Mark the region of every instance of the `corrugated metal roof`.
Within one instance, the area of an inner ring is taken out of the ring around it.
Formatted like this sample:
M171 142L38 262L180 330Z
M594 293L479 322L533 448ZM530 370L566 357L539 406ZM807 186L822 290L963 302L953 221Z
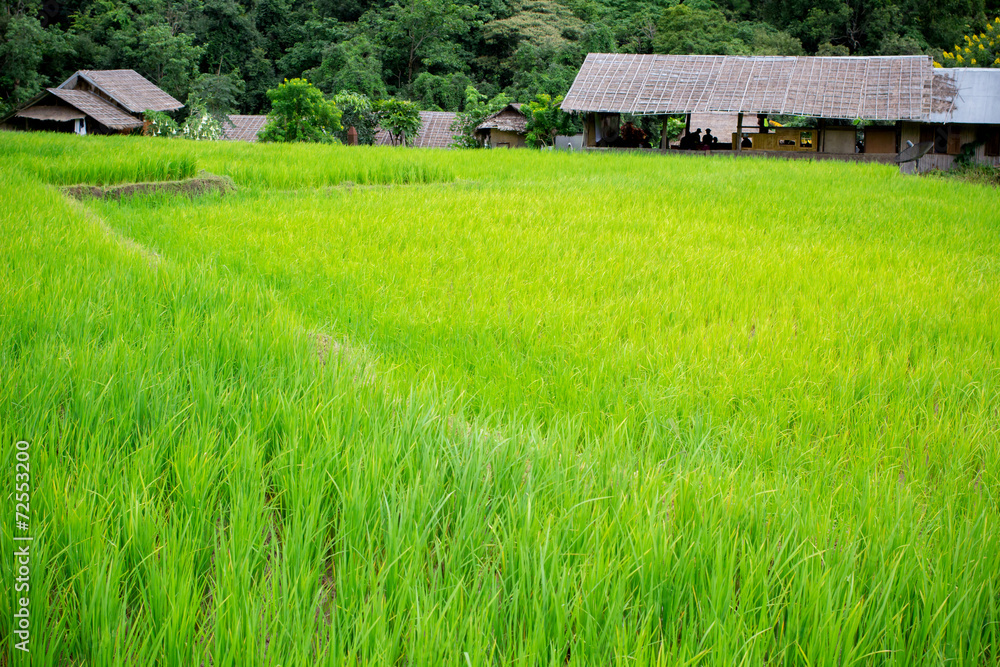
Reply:
M422 111L420 113L422 124L421 128L412 145L418 148L449 148L454 141L455 132L451 130L451 125L455 121L457 114L453 112L444 112ZM376 134L374 145L392 145L390 136L388 132L380 129Z
M158 111L171 111L181 109L184 105L133 70L125 69L122 70L79 70L59 86L60 89L74 89L78 87L81 78L132 113L142 113L147 110Z
M929 112L931 83L934 71L931 59L925 56L823 57L589 54L561 106L567 111L623 112L648 115L678 113L761 113L876 120L919 120Z
M100 124L115 130L123 130L137 128L143 126L143 121L131 116L100 97L86 91L49 88L47 92L76 108Z
M951 69L936 69L933 90L933 104L927 120L937 123L984 124L1000 124L1000 69L990 68L955 68Z
M257 134L261 131L266 123L267 115L228 115L229 120L232 125L224 124L221 139L234 141L257 142L258 140Z

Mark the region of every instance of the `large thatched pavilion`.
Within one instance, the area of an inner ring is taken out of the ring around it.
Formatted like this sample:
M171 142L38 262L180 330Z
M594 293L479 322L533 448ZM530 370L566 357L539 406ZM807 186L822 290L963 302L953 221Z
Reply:
M870 158L889 162L910 143L932 142L930 155L921 161L921 169L947 167L963 150L980 162L1000 166L1000 70L936 69L928 56L841 57L728 56L601 54L589 54L562 104L562 109L584 115L584 147L615 147L623 114L665 117L705 114L737 114L737 129L715 149L783 154L804 153L814 157ZM813 119L811 127L772 128L768 116L807 117Z

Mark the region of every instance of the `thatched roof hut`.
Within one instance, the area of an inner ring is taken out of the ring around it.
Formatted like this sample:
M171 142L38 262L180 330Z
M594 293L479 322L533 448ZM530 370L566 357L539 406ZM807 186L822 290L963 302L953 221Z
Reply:
M107 99L128 112L135 114L141 114L146 111L173 111L183 108L183 104L133 70L79 70L61 84L57 88L87 91Z
M882 120L921 120L928 111L929 93L934 72L931 59L925 56L841 57L732 56L603 54L593 53L588 55L561 106L565 111L629 113L647 115L703 113L734 113L796 115L822 118Z
M589 53L560 107L584 115L584 147L617 147L622 114L657 116L665 123L668 115L685 115L688 129L705 128L710 121L720 149L784 155L797 152L808 158L826 153L854 160L862 152L868 158L892 161L911 144L933 148L921 162L921 168L947 168L962 151L973 152L977 162L1000 166L1000 72L976 69L936 69L928 56L833 57L735 56L610 54ZM808 127L775 127L767 121L769 115L807 116L814 119ZM736 115L736 128L726 137L704 114ZM859 132L855 120L876 121ZM696 141L686 147L708 149L708 145Z
M114 131L125 131L142 127L143 121L129 114L102 98L84 91L54 88L47 90L32 100L26 107L15 112L13 117L29 120L61 122L76 121L89 119L92 123Z
M476 129L476 135L488 145L492 147L523 147L525 142L527 119L521 110L522 105L518 103L511 103L496 113L486 118Z
M127 132L143 126L142 114L146 111L171 111L183 108L182 104L133 70L82 70L75 73L56 88L49 88L0 120L3 125L10 129L70 131L80 134L94 133Z

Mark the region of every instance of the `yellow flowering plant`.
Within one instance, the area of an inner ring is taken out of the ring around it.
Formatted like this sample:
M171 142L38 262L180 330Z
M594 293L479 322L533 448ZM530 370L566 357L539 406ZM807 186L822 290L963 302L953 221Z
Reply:
M933 64L937 67L1000 67L1000 38L1000 17L996 17L992 22L987 22L984 29L976 32L971 32L963 37L965 44L955 44L952 51L943 51L940 59Z

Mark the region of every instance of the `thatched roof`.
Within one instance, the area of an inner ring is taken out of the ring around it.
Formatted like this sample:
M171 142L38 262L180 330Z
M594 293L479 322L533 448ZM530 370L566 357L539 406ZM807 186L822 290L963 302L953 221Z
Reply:
M266 123L267 115L229 115L228 117L231 124L224 124L221 139L226 140L235 141L256 142L258 139L257 135L263 128Z
M597 54L588 55L562 105L563 110L581 112L624 112L649 115L679 113L760 113L875 120L918 120L924 118L930 108L930 91L934 70L931 59L923 56L839 57L732 56Z
M115 130L125 130L137 128L143 126L143 121L131 116L95 94L80 90L71 90L55 88L49 88L46 92L71 106L105 127ZM23 116L26 111L35 106L30 104L17 114Z
M521 112L521 104L513 103L508 105L495 114L486 118L476 129L476 133L488 131L492 129L519 134L526 134L527 117Z
M454 141L455 132L451 131L451 125L455 121L457 114L453 112L420 111L422 126L412 145L419 148L449 148ZM392 145L391 139L387 131L379 129L375 137L375 145Z
M70 106L54 105L35 105L18 110L13 115L17 117L37 120L63 122L87 118L86 114L79 110Z
M132 69L122 70L79 70L60 85L58 89L84 89L91 87L103 94L131 113L140 114L147 110L158 111L173 111L185 106Z

